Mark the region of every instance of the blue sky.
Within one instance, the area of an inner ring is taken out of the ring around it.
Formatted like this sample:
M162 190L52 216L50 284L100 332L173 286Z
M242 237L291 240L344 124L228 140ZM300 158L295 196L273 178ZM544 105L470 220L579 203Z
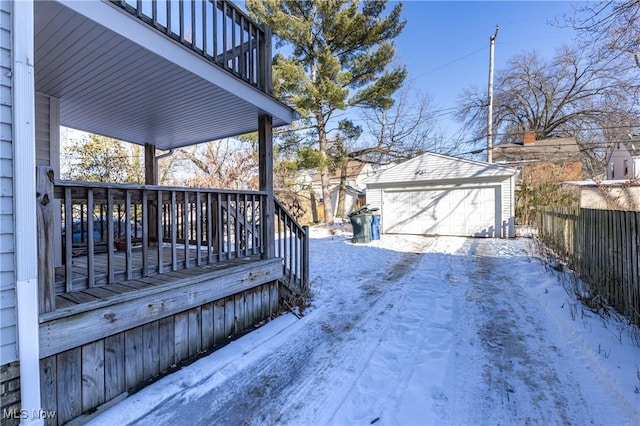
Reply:
M548 57L564 43L571 43L576 34L573 30L552 25L554 18L560 18L565 14L573 14L574 7L580 3L559 1L421 1L403 1L403 14L407 23L402 33L396 40L398 59L407 66L414 87L431 95L438 109L454 108L462 90L473 84L485 90L488 83L489 61L489 40L495 29L497 23L500 27L495 46L495 70L504 67L507 61L515 55L524 51L535 50ZM450 135L459 126L445 116L441 124Z

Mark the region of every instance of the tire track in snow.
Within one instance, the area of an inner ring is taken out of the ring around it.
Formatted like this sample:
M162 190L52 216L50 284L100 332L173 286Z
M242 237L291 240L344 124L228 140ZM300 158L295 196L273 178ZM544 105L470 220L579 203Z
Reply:
M339 300L334 304L326 304L311 312L309 316L326 316L326 320L307 321L295 335L295 340L287 340L286 343L257 362L231 375L221 384L203 395L193 395L187 390L135 423L140 425L183 424L185 419L192 425L229 424L238 425L251 424L326 423L363 371L370 358L380 343L384 329L380 327L381 318L400 308L399 297L403 290L402 279L415 268L419 253L402 253L399 258L385 273L372 280L366 272L357 293L349 292L350 300ZM330 386L326 386L329 378L334 379ZM334 374L339 369L343 374ZM362 335L368 336L364 341Z
M389 313L380 345L372 352L360 376L356 379L345 400L331 419L331 424L366 424L374 421L379 424L389 424L397 420L398 412L405 412L405 408L395 403L413 390L411 385L416 378L423 380L425 366L421 364L421 359L428 359L427 368L432 369L438 364L447 361L442 359L442 346L448 346L450 337L450 299L447 295L449 289L438 288L438 283L447 282L442 279L442 270L448 262L448 256L437 255L437 242L427 248L419 258L406 259L411 262L413 270L401 276L391 276L392 280L402 278L402 296L395 295L396 303L400 308ZM441 399L442 391L434 386L429 392L428 399L432 395L436 395L436 399ZM431 406L419 407L411 404L410 412L415 413L424 407L430 413L435 409ZM424 306L425 294L430 295L430 305ZM424 394L416 396L424 401ZM398 262L397 267L402 268L402 262ZM421 422L425 423L425 417L420 417Z
M458 239L442 237L418 255L398 252L413 246L408 239L398 238L380 247L371 246L341 251L341 241L329 240L320 252L332 251L340 258L331 274L335 279L314 289L322 294L307 315L262 343L238 357L219 368L197 369L179 383L182 389L154 406L137 424L149 425L170 424L208 425L213 424L306 424L396 424L638 424L639 412L613 382L602 379L607 371L577 338L566 343L572 325L549 317L543 297L532 296L531 288L548 279L530 268L519 268L530 259L514 241ZM375 260L367 262L368 253ZM210 377L200 377L205 370Z
M457 277L451 273L452 266L456 264L461 249L459 239L439 238L435 245L423 259L410 285L410 298L397 320L401 322L404 315L416 315L421 319L412 336L403 339L408 353L413 355L406 362L400 384L395 390L390 404L381 417L382 424L438 424L450 422L450 390L448 385L453 362L452 350L455 340L454 312Z
M548 328L550 323L544 316L542 308L523 291L517 273L517 257L509 258L510 264L505 265L505 259L495 256L491 251L501 242L478 240L473 243L472 253L475 257L469 265L468 272L470 283L466 296L477 333L477 341L483 349L485 359L481 369L482 379L482 392L474 397L482 399L471 405L483 408L480 413L470 413L470 422L489 424L583 424L587 422L598 424L624 423L625 417L618 414L616 401L607 394L601 397L610 400L609 413L603 413L594 408L600 406L599 401L587 401L585 394L593 395L592 389L586 394L581 386L589 386L589 381L583 366L575 362L576 353L564 353L558 348L563 347L562 336L554 330Z

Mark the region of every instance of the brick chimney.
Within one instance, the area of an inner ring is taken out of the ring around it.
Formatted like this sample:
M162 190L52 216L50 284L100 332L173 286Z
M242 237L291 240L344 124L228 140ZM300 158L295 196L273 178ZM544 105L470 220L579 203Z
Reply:
M525 131L523 137L523 145L525 145L534 144L536 140L536 132L534 131Z

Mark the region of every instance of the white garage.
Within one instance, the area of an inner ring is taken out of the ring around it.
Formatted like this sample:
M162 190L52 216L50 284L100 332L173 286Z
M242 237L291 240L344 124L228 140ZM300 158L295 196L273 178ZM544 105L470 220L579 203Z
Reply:
M457 158L431 153L427 153L380 172L365 181L367 187L366 196L369 208L379 208L381 212L381 232L391 234L442 235L484 237L514 237L514 191L516 170L504 166Z

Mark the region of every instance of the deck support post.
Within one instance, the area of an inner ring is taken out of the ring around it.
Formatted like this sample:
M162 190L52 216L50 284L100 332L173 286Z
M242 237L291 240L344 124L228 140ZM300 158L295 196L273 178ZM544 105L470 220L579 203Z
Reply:
M158 174L156 156L156 148L155 144L145 143L145 185L158 185ZM147 217L146 221L148 225L148 235L142 235L149 242L158 242L158 237L157 218L158 212L161 207L161 202L152 200L148 200L147 205L142 207L146 210Z
M271 95L272 89L272 34L271 29L268 25L264 24L262 28L264 35L260 42L259 55L260 53L258 72L259 70L258 82L264 93Z
M55 267L54 232L55 226L54 197L54 186L53 182L54 174L53 170L48 166L38 166L36 178L36 197L38 253L38 263L39 313L46 313L55 310Z
M266 200L265 204L261 206L262 235L264 251L261 258L268 259L275 257L275 207L273 177L273 151L272 118L270 115L260 115L258 124L259 158L259 190L266 192Z
M157 172L155 165L156 148L154 144L147 143L144 145L145 151L145 185L158 185Z

